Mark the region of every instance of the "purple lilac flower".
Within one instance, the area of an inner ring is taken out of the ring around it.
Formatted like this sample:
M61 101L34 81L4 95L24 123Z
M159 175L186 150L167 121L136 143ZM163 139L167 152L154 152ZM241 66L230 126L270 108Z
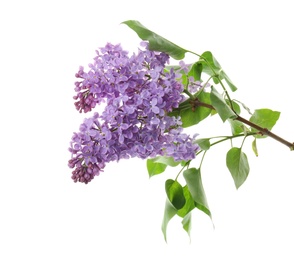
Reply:
M185 71L183 72L187 74L190 69L190 65L185 63L184 61L180 61L179 63L180 69L181 70Z
M77 95L74 97L76 109L81 112L89 112L102 102L106 102L105 109L100 115L96 112L92 118L85 119L81 125L78 133L74 133L69 150L73 156L69 163L69 167L75 168L72 174L72 180L87 183L100 173L108 162L115 161L126 158L137 157L144 159L160 155L173 157L176 161L193 159L199 147L190 136L182 133L181 119L167 116L168 112L177 107L182 100L183 85L177 80L175 72L171 69L168 73L163 70L170 57L164 53L157 53L148 49L139 51L128 58L127 52L122 49L120 45L113 45L109 43L98 51L93 63L89 65L90 69L87 73L82 66L75 76L81 80L75 83Z
M193 76L189 77L188 91L192 94L196 93L197 92L201 89L203 88L207 88L211 86L209 83L204 83L200 81L197 80L195 81Z

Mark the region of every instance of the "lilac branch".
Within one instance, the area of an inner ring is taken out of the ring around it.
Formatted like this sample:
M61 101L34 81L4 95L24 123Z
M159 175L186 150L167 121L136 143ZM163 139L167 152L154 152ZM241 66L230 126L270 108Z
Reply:
M263 128L248 120L238 115L237 116L237 117L233 119L243 123L258 130L260 135L264 135L268 136L281 143L285 145L290 148L291 151L294 150L294 143L292 143L286 140L275 134L266 128ZM192 101L191 100L192 108L193 109L194 109L199 106L201 106L215 110L215 109L212 105L199 101L201 100L196 99Z

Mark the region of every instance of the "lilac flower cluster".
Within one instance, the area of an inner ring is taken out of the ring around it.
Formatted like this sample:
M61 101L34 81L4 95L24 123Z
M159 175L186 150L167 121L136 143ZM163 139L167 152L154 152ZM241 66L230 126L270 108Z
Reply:
M148 50L148 45L145 50L140 50L129 58L127 52L122 49L120 45L113 45L109 43L98 51L93 63L89 65L90 69L87 73L82 66L75 76L81 80L75 83L77 95L74 97L76 109L81 112L88 112L103 102L107 103L102 114L95 113L92 118L85 119L78 132L73 135L69 149L73 156L69 161L69 167L74 169L72 173L72 180L87 183L100 173L108 162L115 161L125 158L138 157L144 159L160 155L173 157L176 161L193 159L199 147L195 142L193 138L182 132L180 118L171 117L166 114L178 106L183 99L182 92L184 87L177 79L177 75L173 70L165 71L165 66L170 57L164 53L158 53Z

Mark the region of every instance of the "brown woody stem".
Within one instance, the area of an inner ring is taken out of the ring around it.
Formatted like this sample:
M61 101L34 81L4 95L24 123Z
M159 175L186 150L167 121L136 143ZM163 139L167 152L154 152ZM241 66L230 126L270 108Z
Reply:
M265 135L270 137L279 142L285 145L290 148L291 151L294 150L294 143L292 143L271 132L271 131L266 128L263 128L238 115L237 116L234 120L240 121L241 122L249 126L254 128L259 131L261 135ZM191 101L192 109L194 109L198 106L201 106L209 108L215 110L215 109L212 105L202 102L197 99Z

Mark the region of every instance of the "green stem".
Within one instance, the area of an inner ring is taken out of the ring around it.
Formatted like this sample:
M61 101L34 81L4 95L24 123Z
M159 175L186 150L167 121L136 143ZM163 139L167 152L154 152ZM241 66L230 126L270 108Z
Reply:
M224 141L230 140L236 138L245 136L245 134L237 134L239 135L228 136L224 136L223 139L219 140L215 142L210 145L211 146L215 145ZM257 132L249 132L251 133L247 133L246 136L250 136L258 134Z
M236 113L233 107L232 101L224 85L222 81L220 80L219 75L216 75L216 78L219 80L220 84L222 87L224 91L226 96L227 96L228 100L229 100L231 109Z
M202 165L202 164L207 151L208 150L205 150L200 163L199 168L200 170Z
M240 148L242 149L244 143L246 138L247 138L247 136L249 135L245 134L241 145Z
M200 58L201 58L207 62L202 56L192 51L187 51L190 52L192 54L193 54L199 57Z
M197 98L202 92L206 86L213 77L214 76L210 76L203 86L194 94L194 98Z
M180 171L179 172L176 177L175 180L177 180L179 176L186 166L188 169L190 162L191 161L187 161Z
M194 99L194 96L186 89L185 88L183 92L189 96L190 98Z
M215 145L228 140L232 140L232 139L245 136L245 138L248 136L250 136L258 134L258 132L249 132L251 133L246 133L246 136L245 134L241 134L230 136L222 136L212 137L208 139L223 138L211 144L210 143L210 147L214 146ZM205 152L207 151L201 150L195 155L197 155L204 151ZM243 141L244 143L244 140ZM243 143L242 144L243 146Z

